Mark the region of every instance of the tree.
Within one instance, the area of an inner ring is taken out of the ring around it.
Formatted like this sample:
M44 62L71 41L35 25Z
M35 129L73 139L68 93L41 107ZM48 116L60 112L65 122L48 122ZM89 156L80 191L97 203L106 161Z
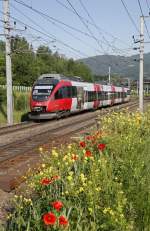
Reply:
M6 84L5 72L6 72L5 57L5 43L2 41L0 41L0 83L1 85Z
M57 52L53 53L48 46L40 45L35 53L33 50L33 48L24 37L22 38L17 36L11 39L11 43L12 55L11 53L12 61L13 84L14 85L19 85L32 86L34 82L38 77L40 75L46 73L58 73L63 74L67 76L78 76L82 77L85 81L92 81L92 75L90 69L84 64L80 62L76 61L72 59L68 59L64 56L61 55ZM0 65L1 63L0 70L0 84L5 84L5 76L5 43L0 40Z
M13 39L12 44L12 61L13 79L13 84L22 85L29 86L27 85L32 85L34 81L33 71L32 69L35 64L35 56L33 52L32 48L25 38L20 38L17 36Z

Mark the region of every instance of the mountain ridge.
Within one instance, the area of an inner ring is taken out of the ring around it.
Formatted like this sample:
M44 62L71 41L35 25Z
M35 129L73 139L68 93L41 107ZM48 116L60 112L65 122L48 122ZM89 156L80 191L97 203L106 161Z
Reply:
M82 62L88 66L91 70L94 75L99 75L104 76L108 75L108 71L109 65L111 68L111 75L116 75L122 77L128 77L131 79L135 80L139 78L139 55L128 56L128 57L117 55L119 56L113 55L97 55L99 56L88 57L90 58L81 59L78 61ZM150 53L145 53L144 56L144 77L146 78L150 78Z

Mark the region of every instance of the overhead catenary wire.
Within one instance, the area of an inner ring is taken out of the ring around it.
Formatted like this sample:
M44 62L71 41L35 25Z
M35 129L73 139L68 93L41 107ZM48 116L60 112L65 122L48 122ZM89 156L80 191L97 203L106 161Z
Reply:
M138 28L136 23L135 22L128 9L124 1L125 0L121 0L121 2L127 14L135 29L138 33L140 33L139 28Z
M74 51L83 56L87 57L88 55L75 48L74 48L71 46L62 41L55 36L53 35L39 30L30 25L27 24L18 19L17 18L10 15L10 19L11 18L21 24L41 34L51 39L54 39L59 43L68 48L69 48ZM0 9L0 13L5 14L1 11ZM41 28L38 24L36 25L40 28ZM43 31L43 28L42 29Z
M96 24L93 18L90 14L89 12L85 6L82 0L79 0L80 3L82 7L88 16L95 27L100 35L101 37L102 35L102 37L108 46L111 47L114 52L115 52L115 49L117 51L118 49L118 52L121 51L120 49L110 43L105 37L101 31Z
M49 20L53 20L55 24L55 22L56 22L65 26L73 30L82 34L91 38L93 38L93 37L92 35L82 31L83 30L80 30L61 21L44 13L28 5L22 1L14 0L16 2L30 9L46 18L47 18L48 22ZM99 53L102 53L100 50ZM51 23L53 22L51 21L50 21ZM66 32L69 33L71 32ZM94 49L96 49L95 47Z
M145 20L142 8L140 1L141 0L138 0L138 4L143 18L144 19L144 23L146 30L147 34L150 40L150 32L149 31L146 23Z
M37 13L42 15L50 19L63 25L71 29L84 35L89 37L93 37L91 35L81 30L79 30L79 29L69 25L63 22L62 21L48 15L36 9L31 6L28 5L22 1L14 0L16 2L36 12L37 12Z
M98 52L101 52L98 50L90 44L88 43L84 40L83 40L70 32L66 30L62 27L58 25L53 21L50 19L49 19L42 14L39 14L51 23L60 29L64 31L64 32L68 34L75 39L81 42L83 43L81 44L87 45L87 46L92 48L93 49ZM12 4L10 4L12 8L13 8L17 11L23 15L28 19L33 22L33 20L26 15L21 11L18 9ZM35 25L35 20L34 23ZM33 10L32 8L31 10Z
M22 11L18 10L18 12L19 12L23 15L31 22L40 28L40 29L44 30L44 28L40 27L39 27L39 23L38 25L34 20L23 13ZM48 45L51 43L53 43L57 41L58 40L54 39L51 41L46 41L44 37L43 39L41 36L41 38L44 42L45 40L45 44ZM77 54L75 52L71 51L70 52L77 57ZM82 57L78 55L78 58L80 58ZM56 48L59 49L60 51L60 48ZM45 31L46 33L48 32L46 31ZM15 9L17 10L16 7Z
M149 4L148 0L146 0L146 3L149 10L149 14L150 12L150 2Z
M40 11L27 4L22 1L17 0L13 0L16 2L24 6L37 13L49 21L54 24L58 27L59 26L55 23L58 23L68 27L68 28L80 33L82 33L82 34L91 38L93 38L93 35L82 31L74 27L62 22L62 21L59 20L55 18L48 15L47 14ZM61 29L75 38L81 41L81 39L74 35L68 31L67 31L63 28L61 28ZM121 49L115 47L115 49L113 51L114 53L116 48L117 51L116 53L121 53ZM108 44L108 41L107 43L102 40L100 42L108 45L112 48L113 45ZM97 52L102 53L102 52L98 50L94 47L95 50L97 50ZM83 41L85 45L86 44L88 43L82 40L82 43ZM89 47L89 44L88 45ZM91 48L91 45L90 46ZM128 51L128 48L127 49Z
M83 20L81 17L72 4L69 0L67 0L67 1L72 8L76 13L76 14L79 18L80 20L84 25L91 34L91 31L90 31L88 26L87 25ZM111 56L108 55L109 59L111 60ZM93 37L97 42L98 44L98 42L94 36ZM106 53L106 55L107 55L107 54ZM111 62L112 61L110 61L110 62Z
M115 36L109 32L108 32L99 26L98 25L94 25L91 21L87 20L86 18L81 16L83 20L84 20L89 24L93 26L97 29L101 30L102 32L103 33L104 33L113 38L114 39L118 40L119 42L125 45L129 46L129 44L121 39L119 37ZM70 8L63 3L59 0L55 0L57 3L67 10L74 14L76 13Z
M95 26L96 26L96 23L95 22L87 10L85 6L81 0L79 0L80 3L82 7L87 14L88 16ZM98 30L98 31L100 35L100 37L102 33ZM111 45L109 44L108 44L109 46ZM106 40L105 39L105 41L106 41Z
M102 41L96 38L93 34L89 28L89 27L85 22L83 19L83 18L77 11L73 5L69 0L66 0L74 11L77 16L78 16L80 20L84 25L87 29L98 44L99 46L100 44L99 42L105 43L107 45L112 48L113 52L114 50L114 49L119 51L120 50L121 52L121 49L118 48L109 43L105 37L103 35L103 40L105 41ZM102 31L101 33L98 27L94 21L85 7L82 1L80 0L79 0L80 2L80 3L86 12L88 16L91 20L96 29L98 30L101 35L102 33ZM107 56L107 53L106 54Z
M82 7L88 16L95 26L97 25L96 24L94 20L91 16L90 14L83 3L82 0L79 0L80 3ZM110 61L110 64L112 60L111 59L109 55L108 57ZM101 32L97 29L100 35L101 37ZM107 41L104 36L104 39L107 43ZM108 42L107 44L110 46L110 45ZM98 27L96 27L96 28L97 28Z
M80 20L84 26L88 31L91 35L94 40L95 40L98 45L98 47L99 45L104 52L105 52L105 51L100 43L100 41L95 37L93 33L89 28L88 26L77 11L73 5L69 0L67 0L68 4L69 4L76 14L77 16Z
M27 36L30 36L34 39L31 41L30 42L32 46L32 43L37 41L38 39L38 37L39 37L39 41L40 40L42 41L42 45L46 46L50 46L49 45L54 43L56 41L52 40L48 41L44 38L43 37L36 36L30 33L31 34L27 34ZM31 53L31 51L29 50L23 50L21 49L25 47L23 46L18 49L14 50L13 49L13 53ZM58 46L55 46L55 49L51 47L50 49L53 53L55 51L53 50L61 51L59 50L63 51L64 50L56 47ZM82 57L76 54L76 53L72 51L67 51L72 54L77 58L81 58ZM37 53L36 49L33 49L33 50L37 55ZM46 52L43 53L42 51L42 54L49 54ZM66 49L65 52L67 52ZM43 42L44 40L44 44ZM39 53L41 54L41 52Z
M14 17L11 16L11 18L12 18L22 24L37 32L40 33L41 33L41 31L39 32L40 31L34 28L35 27L30 26L23 22L22 22ZM53 37L49 37L51 36L53 35L49 35L47 36L46 34L46 36L51 38L54 39L56 39L58 42L58 39L56 37L54 38L54 35ZM45 37L45 32L44 34L42 31L42 33ZM38 25L39 27L39 24ZM43 28L42 29L43 31ZM60 42L61 41L59 41L59 42ZM64 45L64 44L63 43L63 45ZM70 46L69 47L70 49ZM77 50L76 51L77 53ZM80 51L80 53L81 53L81 52ZM82 53L82 55L83 55L83 54ZM85 55L85 54L84 53L84 55ZM86 54L86 56L87 56L87 55Z

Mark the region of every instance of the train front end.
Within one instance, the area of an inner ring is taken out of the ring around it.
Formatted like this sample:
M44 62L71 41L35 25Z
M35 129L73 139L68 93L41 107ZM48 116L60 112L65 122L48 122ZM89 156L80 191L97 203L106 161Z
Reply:
M34 83L30 99L30 110L31 110L28 115L30 120L40 120L51 119L56 117L56 113L55 112L51 112L50 108L51 96L52 93L54 89L58 82L58 80L54 79L54 78L43 75Z

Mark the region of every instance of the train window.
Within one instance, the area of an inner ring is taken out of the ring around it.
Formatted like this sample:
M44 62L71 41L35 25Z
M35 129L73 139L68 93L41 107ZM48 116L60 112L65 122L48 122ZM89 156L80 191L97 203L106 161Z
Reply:
M76 98L77 96L77 88L74 86L70 87L72 88L72 98Z
M63 97L63 92L61 87L60 90L59 88L55 94L55 99L62 99Z
M114 99L115 97L115 93L113 91L111 94L111 99Z
M97 98L97 92L95 91L96 92L88 91L86 93L86 99L88 102L92 102L96 100Z
M116 97L117 98L119 98L119 92L117 92Z
M32 96L33 100L41 101L48 100L48 98L53 90L54 89L54 85L35 85L32 92Z
M72 87L70 86L65 87L67 88L67 95L66 93L67 98L72 98Z
M114 92L109 92L108 95L109 99L114 99Z
M63 97L64 98L68 98L68 87L62 87Z
M127 90L127 95L130 95L130 90Z
M103 100L103 92L98 92L98 100Z
M108 92L104 92L103 95L104 96L103 100L108 100Z
M59 89L58 90L55 94L55 99L56 99L71 98L72 96L72 90L71 86L67 86L63 87Z

